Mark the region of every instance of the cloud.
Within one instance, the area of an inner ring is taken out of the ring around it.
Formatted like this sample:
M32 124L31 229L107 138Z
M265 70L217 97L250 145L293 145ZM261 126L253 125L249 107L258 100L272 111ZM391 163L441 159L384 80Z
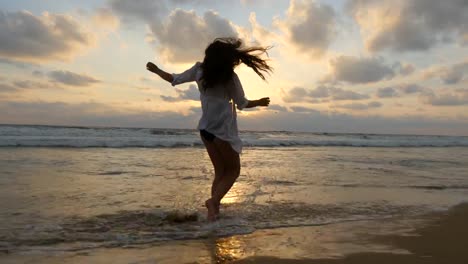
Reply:
M267 109L269 110L282 112L286 112L288 111L286 107L276 104L271 104L273 105L269 105Z
M454 91L444 91L438 94L434 93L435 92L430 93L426 93L421 96L423 103L435 106L455 106L468 105L468 89L458 89Z
M20 81L15 81L14 80L13 85L19 89L36 89L38 88L43 89L51 88L55 87L42 82L38 82L27 80L22 80Z
M387 49L398 52L415 51L425 51L439 44L444 43L463 42L468 30L468 2L463 0L444 1L432 0L349 0L347 6L350 13L361 28L361 34L364 36L367 49L372 52L381 51Z
M421 135L430 134L453 135L468 135L468 123L465 118L430 117L418 115L408 115L392 117L388 117L376 115L370 115L365 112L358 116L348 114L333 112L308 113L290 112L281 112L263 111L254 116L243 116L239 118L239 129L277 130L308 131L338 133L372 133L395 134L417 134ZM263 122L257 122L260 118Z
M18 90L18 87L17 87L13 85L4 83L0 83L0 93L7 93L14 92Z
M279 35L265 27L259 24L257 20L256 13L252 12L251 12L249 16L250 29L241 29L240 31L245 30L243 31L247 31L245 38L249 38L251 43L255 45L261 45L261 43L272 43L277 42L281 39L280 35Z
M165 13L168 9L165 1L143 0L134 1L124 0L111 0L109 3L111 9L119 15L125 20L142 20L147 23L150 23L160 21L160 16Z
M319 113L321 112L317 110L312 108L300 106L291 106L290 108L293 112L300 113Z
M418 93L421 94L428 93L430 90L417 84L413 83L402 83L404 84L400 84L393 87L389 87L379 88L376 93L376 97L381 98L389 98L400 97L403 95L409 95Z
M427 79L438 78L445 84L451 85L460 83L462 81L467 79L468 73L468 60L463 62L457 63L447 66L438 66L432 67L428 69L423 72L423 78L427 80Z
M367 99L370 97L369 96L365 94L361 94L350 90L346 90L339 88L335 88L331 89L330 87L332 94L332 99L335 100L358 100Z
M289 112L259 111L256 115L239 117L239 126L241 130L281 130L327 132L368 133L429 134L468 135L468 123L466 119L446 118L438 118L419 116L386 117L380 116L354 116L349 114L313 112L309 113ZM135 127L182 128L195 128L199 117L199 113L190 112L186 115L170 111L133 111L120 107L94 102L77 103L75 104L59 102L44 102L40 101L32 102L8 102L2 101L0 105L0 112L5 114L0 115L0 123L19 124L36 124L59 125L90 126Z
M175 102L187 100L199 101L200 94L198 89L195 85L191 84L187 90L184 90L176 88L175 90L177 94L177 96L176 97L160 95L161 99L167 102Z
M28 63L17 61L12 60L10 59L4 58L0 58L0 63L3 64L13 66L22 69L30 68L37 65L32 63Z
M100 82L100 80L98 80L90 76L75 73L68 71L52 71L47 74L52 81L60 83L71 86L89 86L96 83Z
M187 63L202 59L204 50L208 44L218 37L238 37L239 35L235 25L227 19L222 17L216 12L211 10L207 11L201 16L197 15L195 11L188 11L177 8L173 10L169 13L169 7L174 5L187 4L212 4L216 1L186 0L159 1L147 0L134 1L124 0L112 0L109 7L124 20L129 21L135 20L142 21L147 24L150 30L147 40L158 49L163 59L172 63Z
M241 4L244 5L252 5L257 3L258 2L260 1L258 0L240 0Z
M33 72L32 70L32 75L35 77L41 78L45 75L44 74L42 71L38 70L34 70Z
M416 70L414 66L414 65L406 63L403 64L399 63L398 64L398 70L401 75L406 76L411 74Z
M192 62L203 58L203 52L207 45L217 37L237 37L238 33L230 21L220 16L216 13L212 11L205 12L204 16L200 17L193 11L186 11L179 9L175 9L170 15L164 24L154 24L150 25L153 33L159 44L159 49L163 57L167 60L175 63Z
M119 26L119 20L114 14L110 8L98 8L95 13L92 19L95 25L102 28L106 28L112 31L116 30Z
M366 58L347 56L340 56L330 61L331 71L330 75L325 77L325 81L341 81L353 84L371 83L387 79L392 79L395 75L395 71L392 66L386 64L382 57Z
M291 0L290 5L284 20L276 19L275 23L288 37L297 49L312 57L320 56L324 54L333 40L336 34L336 15L334 10L331 6L324 4L320 4L313 1Z
M376 96L379 98L387 98L398 97L398 93L397 90L392 87L387 87L383 88L379 88L377 91Z
M411 83L407 84L402 84L396 87L401 92L405 94L409 94L422 93L427 91L427 89L417 84Z
M8 83L0 83L0 93L14 93L26 90L37 89L41 89L58 88L60 88L55 85L51 85L50 83L33 81L29 80L15 80Z
M85 49L93 45L95 38L93 34L85 29L80 22L68 15L45 13L41 16L36 16L26 11L14 12L13 13L0 11L0 52L0 57L15 60L31 61L36 62L50 60L59 60L68 59L75 56Z
M340 100L357 100L368 99L369 97L368 95L359 93L349 90L345 90L341 88L337 87L329 86L325 86L321 85L314 89L309 90L301 87L295 87L285 92L283 91L282 97L283 101L288 102L302 102L317 103L321 101L317 98L324 99L326 98L339 101Z
M448 68L443 69L440 76L441 80L446 84L456 84L462 81L463 80L465 80L468 75L468 62L465 62L461 63L455 64Z
M354 103L348 104L336 105L336 107L341 108L355 110L367 110L373 108L378 108L382 106L382 103L375 101L365 104L363 103Z
M160 111L156 112L150 111L136 111L127 109L121 106L116 106L95 102L72 103L36 101L32 102L15 102L12 101L0 103L0 112L6 113L0 116L0 123L17 124L36 124L59 125L88 126L138 127L181 128L194 128L199 117L199 114L193 114L183 115L179 113L170 111Z
M319 102L316 98L310 95L310 91L305 89L306 88L299 87L295 87L285 92L284 90L283 93L282 98L284 102L292 103L293 102L308 102L315 103ZM328 95L328 88L327 90L327 97Z

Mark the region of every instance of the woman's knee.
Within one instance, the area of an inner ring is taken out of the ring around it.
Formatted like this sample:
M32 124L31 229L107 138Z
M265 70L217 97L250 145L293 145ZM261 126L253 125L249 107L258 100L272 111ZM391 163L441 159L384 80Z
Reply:
M231 163L228 170L230 175L233 177L238 178L240 174L240 165L241 164L233 162L235 163Z

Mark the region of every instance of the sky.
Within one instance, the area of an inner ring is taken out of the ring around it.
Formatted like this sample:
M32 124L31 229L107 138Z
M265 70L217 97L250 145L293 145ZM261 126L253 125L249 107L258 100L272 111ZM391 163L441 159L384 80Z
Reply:
M354 133L468 135L468 1L460 0L239 0L226 1L206 0L41 0L0 0L0 124L16 124L172 128L195 128L201 114L198 90L193 82L174 87L146 70L145 64L150 60L168 72L179 73L191 67L195 62L203 60L204 48L217 37L238 37L247 45L271 46L267 58L275 71L264 82L249 68L242 65L236 68L248 99L271 97L271 107L251 109L237 113L240 130L273 130Z

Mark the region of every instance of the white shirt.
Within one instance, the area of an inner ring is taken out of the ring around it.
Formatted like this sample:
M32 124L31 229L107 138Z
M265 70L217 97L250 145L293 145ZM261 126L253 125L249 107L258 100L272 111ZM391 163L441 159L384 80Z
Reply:
M236 73L233 73L232 79L225 83L221 84L205 89L201 81L202 73L201 63L197 62L194 66L182 73L178 74L172 74L173 78L172 85L174 86L182 83L196 81L199 90L202 109L202 116L199 122L197 129L206 131L225 141L229 142L234 150L238 153L242 153L242 142L238 135L237 118L235 106L240 110L246 107L249 101L246 98L240 81Z

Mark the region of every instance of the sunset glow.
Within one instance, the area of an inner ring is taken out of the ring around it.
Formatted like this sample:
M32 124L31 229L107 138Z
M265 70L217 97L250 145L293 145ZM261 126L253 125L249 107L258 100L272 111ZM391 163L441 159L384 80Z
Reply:
M202 59L205 47L216 37L239 37L248 45L272 46L269 55L274 71L265 83L246 65L236 69L249 99L270 96L272 105L267 109L254 109L239 115L239 128L245 130L292 130L296 131L468 135L468 5L463 1L430 1L420 0L404 1L348 0L318 1L295 0L287 1L248 0L228 1L198 0L177 1L173 0L155 1L147 0L51 1L18 0L0 2L0 124L25 124L177 128L195 128L201 112L196 86L189 84L173 87L145 69L146 62L151 61L169 72L181 72Z

